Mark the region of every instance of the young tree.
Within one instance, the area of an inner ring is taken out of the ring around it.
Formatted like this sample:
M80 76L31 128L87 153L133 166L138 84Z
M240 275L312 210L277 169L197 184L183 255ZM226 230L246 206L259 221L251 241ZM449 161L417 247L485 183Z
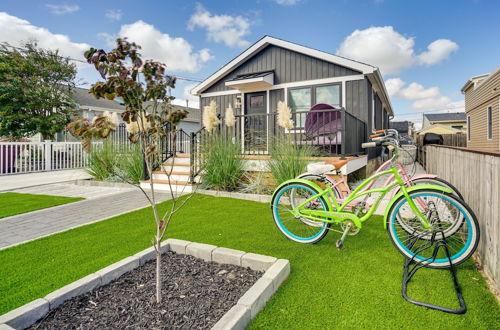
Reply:
M156 302L161 303L161 242L173 216L188 200L192 195L181 198L177 196L170 185L171 206L165 213L161 214L157 206L153 181L153 170L160 167L167 173L170 183L170 175L173 167L172 163L169 171L165 171L165 165L161 163L162 157L162 143L170 133L175 137L175 128L188 112L184 110L175 110L171 105L172 97L168 95L167 89L175 87L175 77L166 74L166 65L152 60L143 61L139 53L140 46L125 39L116 39L117 47L109 52L92 48L84 53L88 63L93 64L105 81L94 83L89 92L97 98L113 99L120 96L127 110L121 115L130 134L129 139L132 143L140 143L149 179L151 195L142 189L140 185L128 182L140 188L148 200L153 211L156 232L152 241L156 252ZM116 128L116 124L107 116L101 115L91 122L84 118L79 118L68 125L69 132L83 139L84 148L89 151L92 145L91 141L95 138L106 138Z
M21 48L15 48L5 44L0 47L0 119L0 136L4 136L12 140L17 140L23 137L29 137L37 133L41 134L44 139L52 139L56 133L64 129L74 113L74 102L71 97L71 92L74 87L74 82L76 75L76 66L68 59L60 56L58 51L46 50L37 47L36 42L28 42Z

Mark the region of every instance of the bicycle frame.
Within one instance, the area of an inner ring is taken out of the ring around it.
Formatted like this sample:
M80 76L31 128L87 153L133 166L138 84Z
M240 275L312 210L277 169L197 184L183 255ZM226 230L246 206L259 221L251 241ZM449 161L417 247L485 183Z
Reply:
M379 172L374 174L361 183L356 189L344 199L340 205L337 200L331 186L328 186L318 194L311 197L297 206L293 210L295 215L311 220L329 223L341 223L347 220L351 220L357 228L362 228L362 223L369 219L374 213L383 197L396 186L400 187L402 193L406 198L411 209L418 217L425 228L429 229L431 226L426 218L417 207L414 202L409 196L403 178L399 175L397 167L392 167L388 170ZM367 213L360 217L353 213L345 211L346 207L352 202L361 197L369 195L373 193L379 193L379 195L369 209ZM324 196L330 197L325 199L328 204L328 209L333 211L311 210L303 207L314 200ZM365 188L375 180L384 175L394 175L394 182L381 188L370 189Z

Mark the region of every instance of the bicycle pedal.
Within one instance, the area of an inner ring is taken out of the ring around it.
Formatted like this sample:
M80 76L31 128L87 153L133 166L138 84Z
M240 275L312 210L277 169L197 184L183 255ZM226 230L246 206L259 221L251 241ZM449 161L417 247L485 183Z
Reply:
M336 247L338 250L342 250L344 248L343 241L339 239L339 240L336 241Z

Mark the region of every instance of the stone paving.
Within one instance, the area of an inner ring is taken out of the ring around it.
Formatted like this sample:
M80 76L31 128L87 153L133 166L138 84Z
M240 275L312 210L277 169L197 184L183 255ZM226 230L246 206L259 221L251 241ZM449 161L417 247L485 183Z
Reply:
M29 173L25 174L5 175L0 176L0 192L34 186L56 183L72 181L83 179L89 179L91 176L82 169L77 169L75 170L64 170L47 172Z
M145 207L149 205L147 200L141 191L137 189L131 190L126 189L125 191L116 190L112 193L106 195L102 195L98 198L92 198L68 204L0 219L0 249L19 244L90 223L99 221L124 213ZM156 197L157 201L164 201L170 198L170 194L158 194L157 192ZM82 191L88 191L88 188L96 188L106 190L107 187L89 187L75 186ZM43 192L49 194L53 194L50 189ZM58 194L63 196L68 195L60 191Z
M138 189L132 186L118 187L95 186L79 185L68 183L53 183L55 184L50 184L11 190L13 192L21 193L38 194L71 197L82 197L86 199L94 199L116 194L119 193L129 191L137 191Z

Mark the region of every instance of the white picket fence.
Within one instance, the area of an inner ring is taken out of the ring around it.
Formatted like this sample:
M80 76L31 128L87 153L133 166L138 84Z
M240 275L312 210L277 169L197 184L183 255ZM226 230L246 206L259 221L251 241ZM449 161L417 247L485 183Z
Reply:
M26 173L82 168L87 166L88 160L88 154L83 150L81 142L58 142L47 141L43 142L0 142L0 175L6 175Z

